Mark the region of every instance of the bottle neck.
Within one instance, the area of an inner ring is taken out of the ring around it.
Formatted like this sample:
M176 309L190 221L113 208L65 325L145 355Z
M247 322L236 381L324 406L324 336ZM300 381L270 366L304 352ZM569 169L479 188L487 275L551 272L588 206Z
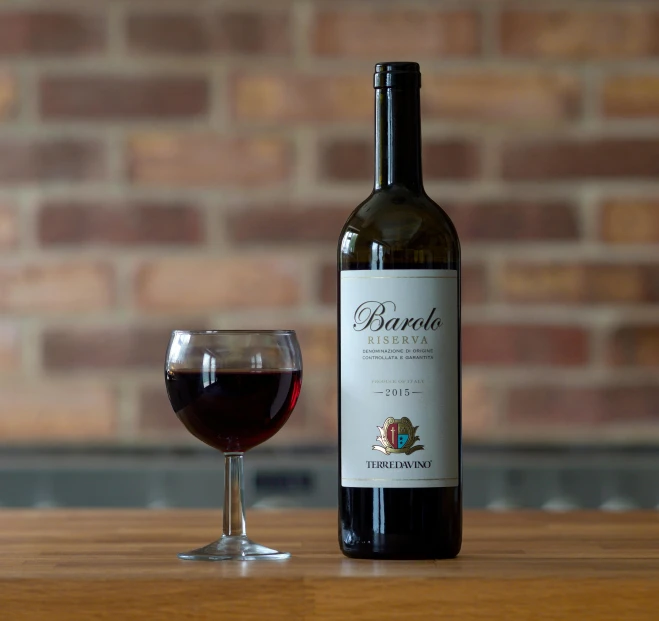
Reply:
M395 88L376 88L375 133L375 190L387 189L393 186L401 186L416 193L421 193L423 189L421 163L420 93L419 87Z

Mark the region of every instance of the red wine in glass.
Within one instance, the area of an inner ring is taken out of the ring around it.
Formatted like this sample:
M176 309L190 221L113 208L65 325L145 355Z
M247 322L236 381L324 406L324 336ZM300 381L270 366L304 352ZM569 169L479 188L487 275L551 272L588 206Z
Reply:
M197 371L184 370L167 372L166 385L169 398L175 413L191 434L207 444L224 452L244 452L272 437L287 421L297 401L301 386L301 370L222 370L212 373Z

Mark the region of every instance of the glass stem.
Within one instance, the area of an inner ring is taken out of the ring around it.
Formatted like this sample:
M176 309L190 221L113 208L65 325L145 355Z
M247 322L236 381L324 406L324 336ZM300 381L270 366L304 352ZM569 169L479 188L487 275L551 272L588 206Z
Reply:
M223 522L223 535L231 537L246 536L245 513L244 506L243 453L225 453L225 482L224 499Z

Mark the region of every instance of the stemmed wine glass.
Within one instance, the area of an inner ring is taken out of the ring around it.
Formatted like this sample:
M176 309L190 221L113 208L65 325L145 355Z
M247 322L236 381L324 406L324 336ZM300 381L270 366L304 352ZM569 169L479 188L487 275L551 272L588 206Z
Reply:
M243 453L277 433L288 419L295 406L300 392L302 376L302 358L295 332L287 330L265 331L176 331L171 334L165 367L165 381L170 402L179 419L194 436L225 454L225 481L222 538L201 548L177 555L183 560L233 560L284 559L290 557L290 553L277 551L255 543L247 538L244 513Z

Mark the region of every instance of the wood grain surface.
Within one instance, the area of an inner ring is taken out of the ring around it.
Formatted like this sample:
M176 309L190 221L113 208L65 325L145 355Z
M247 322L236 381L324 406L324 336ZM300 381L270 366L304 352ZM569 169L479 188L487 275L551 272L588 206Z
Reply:
M336 540L336 514L332 511L253 511L248 514L248 533L258 542L294 553L288 561L202 563L179 561L175 554L209 542L219 536L221 517L220 511L118 511L58 510L42 511L0 510L0 620L5 621L95 621L137 619L333 620L433 619L530 621L541 620L659 620L659 513L582 513L554 514L534 512L498 513L468 512L465 517L465 539L461 556L449 561L361 561L341 556Z

